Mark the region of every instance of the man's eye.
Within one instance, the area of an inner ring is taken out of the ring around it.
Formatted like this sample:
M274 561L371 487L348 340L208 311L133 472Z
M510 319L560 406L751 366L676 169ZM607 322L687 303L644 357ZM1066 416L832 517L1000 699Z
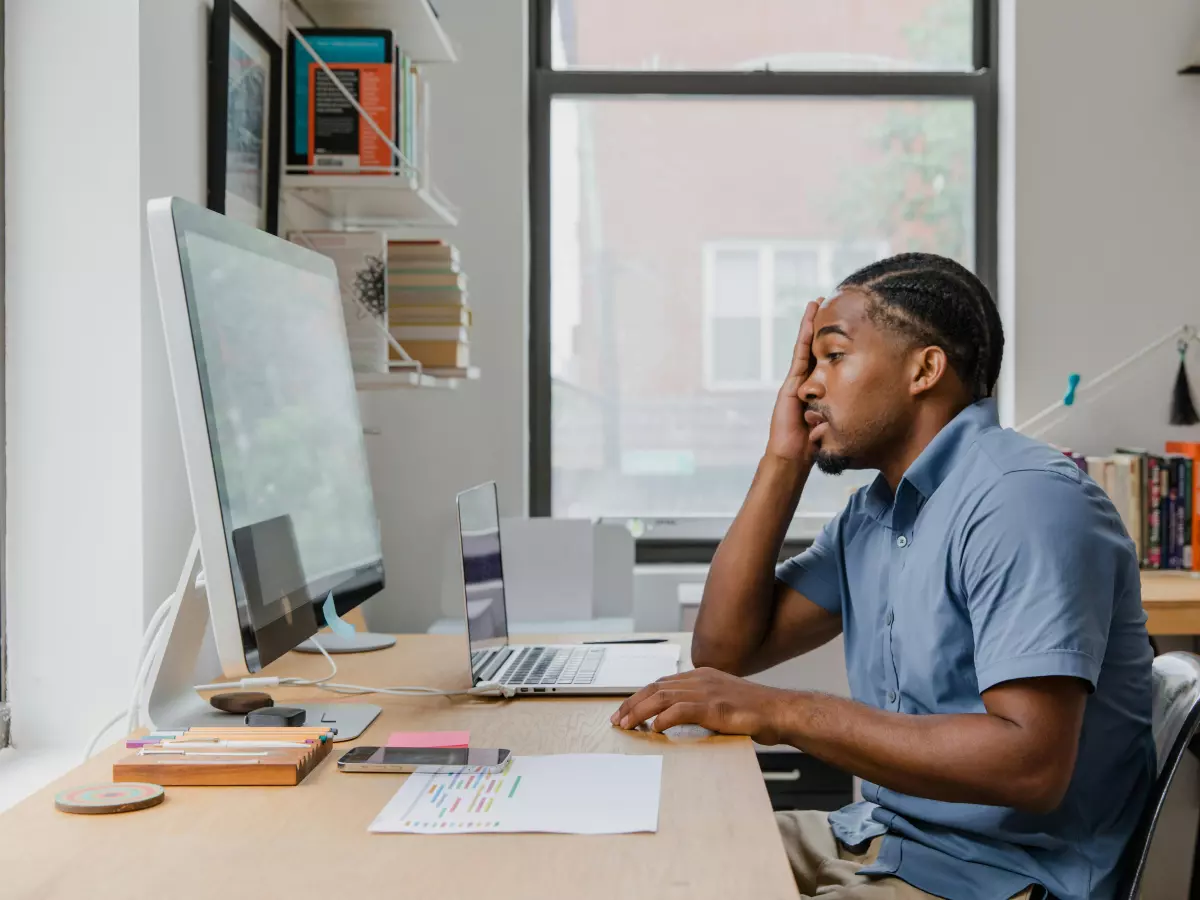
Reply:
M845 356L844 352L831 352L826 355L827 361L831 363L835 363Z

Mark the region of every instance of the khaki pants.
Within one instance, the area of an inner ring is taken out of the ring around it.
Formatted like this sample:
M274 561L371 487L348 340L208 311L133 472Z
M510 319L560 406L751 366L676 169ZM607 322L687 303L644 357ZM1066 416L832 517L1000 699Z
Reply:
M876 861L883 837L872 839L861 852L855 852L835 839L827 820L827 813L819 811L776 812L776 818L799 890L805 898L818 897L822 900L923 900L935 897L893 876L864 876L856 874L857 870ZM1030 900L1033 889L1029 887L1013 900Z

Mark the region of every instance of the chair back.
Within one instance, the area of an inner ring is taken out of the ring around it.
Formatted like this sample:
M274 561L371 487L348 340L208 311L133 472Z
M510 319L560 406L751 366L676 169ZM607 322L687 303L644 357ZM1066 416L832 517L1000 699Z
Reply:
M1180 763L1200 723L1200 658L1194 654L1176 651L1160 655L1153 660L1153 733L1157 757L1157 776L1143 813L1123 855L1120 884L1115 896L1119 900L1136 900L1145 868L1153 836L1169 790Z

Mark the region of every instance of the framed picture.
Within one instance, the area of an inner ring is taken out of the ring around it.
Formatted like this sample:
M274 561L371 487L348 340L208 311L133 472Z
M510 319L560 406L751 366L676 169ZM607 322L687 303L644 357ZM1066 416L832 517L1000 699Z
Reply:
M208 98L208 208L273 234L278 234L281 145L282 52L280 46L233 0L214 0L210 32Z

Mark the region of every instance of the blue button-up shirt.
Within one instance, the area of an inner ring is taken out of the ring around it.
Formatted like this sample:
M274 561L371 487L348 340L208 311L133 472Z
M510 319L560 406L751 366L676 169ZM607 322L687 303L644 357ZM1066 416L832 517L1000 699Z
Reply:
M1135 549L1106 494L1060 452L999 426L992 400L966 408L938 434L906 472L894 495L882 477L854 494L844 511L826 527L810 549L779 566L777 577L814 602L842 617L849 682L854 700L881 709L914 715L986 713L980 693L1011 679L1074 675L1090 685L1074 774L1060 808L1044 816L1001 807L923 799L863 782L864 801L829 815L834 834L849 846L886 833L877 862L861 871L870 874L892 874L927 892L955 900L1001 900L1037 883L1062 900L1112 897L1117 863L1146 800L1155 769L1151 721L1151 660Z

